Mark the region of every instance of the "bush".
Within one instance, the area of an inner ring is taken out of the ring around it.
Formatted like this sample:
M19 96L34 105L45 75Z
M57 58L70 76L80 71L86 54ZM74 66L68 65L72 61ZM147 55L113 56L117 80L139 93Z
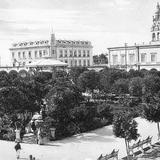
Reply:
M14 141L16 137L15 132L11 131L8 131L8 133L3 135L2 138L3 136L3 140Z

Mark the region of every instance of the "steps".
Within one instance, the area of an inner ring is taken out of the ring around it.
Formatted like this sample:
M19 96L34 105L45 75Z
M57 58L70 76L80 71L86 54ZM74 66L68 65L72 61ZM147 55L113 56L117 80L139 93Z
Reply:
M37 136L32 133L28 133L24 135L22 142L24 143L33 144L37 144L36 137Z

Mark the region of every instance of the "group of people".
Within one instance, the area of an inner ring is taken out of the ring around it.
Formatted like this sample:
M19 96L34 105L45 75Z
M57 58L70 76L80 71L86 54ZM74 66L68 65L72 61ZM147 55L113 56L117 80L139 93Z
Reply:
M41 122L43 122L42 118L43 120L45 117L45 112L44 108L42 108L40 114L39 113L35 113L35 115L33 116L31 121L30 124L31 129L34 134L35 136L36 134L36 138L37 144L41 144L42 142L41 132L41 128L39 126L38 128L38 123ZM15 148L16 152L16 156L18 160L20 157L20 153L21 147L19 139L18 142L16 139L15 143L16 142Z

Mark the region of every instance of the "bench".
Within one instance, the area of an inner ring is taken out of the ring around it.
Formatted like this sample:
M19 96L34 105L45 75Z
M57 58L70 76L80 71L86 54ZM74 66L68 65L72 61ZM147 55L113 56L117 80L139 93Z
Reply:
M149 145L149 147L152 147L151 140L152 142L152 137L148 136L145 140L140 140L136 143L131 146L128 146L129 152L130 155L130 151L134 157L136 156L134 152L134 149L138 149L141 148L142 153L145 153L146 149L145 150L144 145Z
M116 160L118 160L118 154L119 150L115 151L115 149L109 154L107 154L104 156L101 154L99 158L96 160L108 160L112 158L115 159L116 157Z

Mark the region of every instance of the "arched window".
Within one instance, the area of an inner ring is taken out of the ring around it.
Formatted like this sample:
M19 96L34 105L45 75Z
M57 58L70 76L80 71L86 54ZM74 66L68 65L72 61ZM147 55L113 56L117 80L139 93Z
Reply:
M154 32L152 35L152 41L155 41L156 40L156 36Z

